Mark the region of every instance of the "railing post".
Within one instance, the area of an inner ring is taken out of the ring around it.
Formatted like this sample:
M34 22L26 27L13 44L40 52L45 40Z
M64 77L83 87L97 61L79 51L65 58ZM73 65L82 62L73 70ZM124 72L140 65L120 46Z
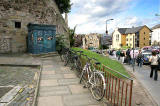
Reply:
M133 80L131 80L130 89L130 95L129 102L129 106L131 106L132 96L132 90L133 84Z

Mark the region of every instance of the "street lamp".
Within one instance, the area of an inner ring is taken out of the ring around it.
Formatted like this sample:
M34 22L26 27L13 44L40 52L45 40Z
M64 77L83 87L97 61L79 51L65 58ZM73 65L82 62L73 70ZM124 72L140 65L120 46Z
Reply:
M107 22L111 20L115 20L113 19L109 19L107 20L106 21L106 36L108 33L107 26Z

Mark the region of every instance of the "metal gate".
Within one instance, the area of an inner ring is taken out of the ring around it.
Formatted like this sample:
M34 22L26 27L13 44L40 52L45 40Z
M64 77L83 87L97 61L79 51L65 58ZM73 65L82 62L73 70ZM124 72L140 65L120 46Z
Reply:
M7 37L1 37L0 40L0 53L7 53L11 52L11 38L6 36Z
M55 37L56 33L56 26L52 25L43 25L32 24L28 25L29 32L28 35L28 50L30 53L37 54L45 53L54 52L56 51L56 41Z

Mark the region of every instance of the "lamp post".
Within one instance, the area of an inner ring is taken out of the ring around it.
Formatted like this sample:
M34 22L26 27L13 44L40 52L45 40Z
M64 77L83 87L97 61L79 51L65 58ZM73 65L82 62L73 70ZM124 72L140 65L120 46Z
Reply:
M115 20L113 19L107 19L106 22L106 36L108 33L107 26L107 22L111 20Z
M135 53L134 55L135 51L135 39L134 41L135 38L133 34L133 62L132 60L133 64L133 73L135 70L135 66L134 68L135 64Z

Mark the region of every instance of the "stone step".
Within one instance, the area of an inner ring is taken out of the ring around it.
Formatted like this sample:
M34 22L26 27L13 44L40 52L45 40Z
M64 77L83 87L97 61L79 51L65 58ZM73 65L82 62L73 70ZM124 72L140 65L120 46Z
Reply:
M55 56L58 56L58 53L56 52L50 52L52 53L48 53L38 54L30 54L34 57L38 57L43 58Z
M79 84L79 79L77 78L73 79L60 79L58 80L58 84L62 86L65 85L70 85Z
M62 95L66 95L71 94L71 93L68 87L66 86L50 86L48 87L42 87L41 86L39 95L40 97L43 96L53 96Z
M41 80L45 80L54 79L63 79L64 78L62 74L53 74L55 75L51 74L49 75L43 74L41 76Z
M101 104L101 102L99 102L94 99L93 98L91 94L77 94L75 95L67 95L63 96L64 104L66 106L81 106L96 105Z

